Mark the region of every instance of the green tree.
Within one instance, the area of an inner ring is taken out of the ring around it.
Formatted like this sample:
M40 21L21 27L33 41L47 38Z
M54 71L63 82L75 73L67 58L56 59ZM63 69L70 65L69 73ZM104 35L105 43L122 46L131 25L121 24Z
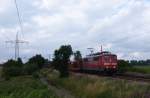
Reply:
M80 51L76 51L74 54L74 59L75 61L79 61L82 60L82 56Z
M81 70L82 68L83 63L82 60L82 56L80 51L76 51L74 54L74 60L75 62L74 63L76 67L80 67Z
M23 62L21 58L19 58L17 59L18 65L23 65Z
M17 61L13 60L9 60L5 63L3 64L2 75L4 78L8 78L12 76L18 76L23 74L23 69L22 71L23 65L21 58L20 59L19 57Z
M68 77L69 75L68 67L70 62L70 58L72 54L73 54L71 45L63 45L57 50L55 50L54 55L53 61L53 65L60 73L60 77Z
M41 56L43 55L36 55L32 57L31 57L27 63L28 64L35 64L40 68L38 69L42 68L46 61L44 57Z
M131 68L130 64L128 64L130 63L124 60L118 60L118 68L119 72L124 73L122 72L126 72L129 68Z

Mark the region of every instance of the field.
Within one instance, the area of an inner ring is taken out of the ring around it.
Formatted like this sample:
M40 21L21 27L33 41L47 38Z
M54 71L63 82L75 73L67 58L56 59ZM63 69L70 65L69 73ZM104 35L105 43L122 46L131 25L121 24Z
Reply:
M10 80L6 81L1 81L0 84L0 98L57 98L55 94L50 90L48 90L47 86L43 85L38 79L35 79L31 76L23 76L19 77L11 78Z
M51 85L59 89L63 88L64 89L67 91L69 91L71 95L75 96L75 98L149 98L150 94L150 84L146 83L135 82L131 81L123 80L112 79L107 77L103 77L91 76L92 75L85 76L78 74L71 74L69 78L59 78L59 74L57 71L53 71L49 69L45 69L41 70L41 75L47 78L49 82L49 85ZM38 79L36 79L31 76L22 76L18 77L10 78L10 80L4 81L0 81L0 98L58 98L53 90L54 89L48 89L47 85L45 85Z
M134 72L147 74L150 74L150 66L134 66L130 69L129 70L129 71Z
M47 76L51 84L57 86L57 87L61 87L66 89L72 92L73 95L77 97L75 98L149 98L150 94L150 84L146 84L135 82L131 82L123 80L115 80L108 78L97 77L91 76L93 77L83 76L75 76L73 75L68 78L64 78L62 79L58 78L58 73L56 72L51 73L47 74ZM46 77L45 73L44 74Z

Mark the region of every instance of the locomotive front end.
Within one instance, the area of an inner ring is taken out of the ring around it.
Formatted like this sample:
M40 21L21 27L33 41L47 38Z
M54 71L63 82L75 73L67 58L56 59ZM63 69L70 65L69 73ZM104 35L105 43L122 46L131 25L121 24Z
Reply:
M117 58L117 56L113 54L105 54L104 56L103 54L102 60L103 64L103 68L104 68L106 72L116 72L118 67Z

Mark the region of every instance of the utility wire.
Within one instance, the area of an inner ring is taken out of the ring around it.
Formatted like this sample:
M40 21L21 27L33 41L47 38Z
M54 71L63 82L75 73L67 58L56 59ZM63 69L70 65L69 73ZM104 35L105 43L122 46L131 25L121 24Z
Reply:
M20 53L19 54L20 50L19 52L20 44L27 43L26 41L23 41L19 39L19 32L17 32L16 35L16 39L14 40L10 40L6 41L6 43L10 43L15 45L15 59L17 60L19 57L19 55ZM20 31L22 34L23 36L23 27L20 15L18 6L16 0L14 0L15 5L17 10L17 14L19 22L20 27Z
M10 40L10 39L6 34L2 33L2 35L6 38L4 39Z
M14 0L15 5L17 10L17 14L20 27L20 30L23 35L23 27L20 14L19 12L19 8L16 0Z

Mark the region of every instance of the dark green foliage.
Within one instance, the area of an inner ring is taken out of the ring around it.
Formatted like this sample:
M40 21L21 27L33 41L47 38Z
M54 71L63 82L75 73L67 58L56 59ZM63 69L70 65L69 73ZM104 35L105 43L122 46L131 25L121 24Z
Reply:
M147 60L131 60L130 63L132 65L138 65L144 66L148 65L146 66L150 65L150 60L149 59Z
M8 78L12 76L18 76L22 74L23 74L23 69L22 71L23 64L21 59L19 57L17 61L11 60L9 60L5 63L4 63L2 71L2 76L6 78Z
M33 78L38 79L39 77L39 76L38 72L35 72L32 74Z
M39 69L38 65L34 64L25 64L23 68L24 72L24 74L29 75L30 75L35 72L39 70Z
M31 57L27 63L28 64L34 64L38 65L39 68L42 68L46 61L47 60L43 59L45 58L40 55L35 55L37 56L33 56L32 59Z
M55 68L56 69L60 72L60 77L67 77L69 74L68 68L70 60L70 58L73 52L72 51L72 47L69 45L65 45L61 46L58 50L55 50L53 62L53 65Z
M30 75L34 73L35 72L39 71L45 63L45 61L44 57L42 57L41 55L37 55L29 59L29 61L25 64L24 65L21 59L22 58L18 58L18 59L17 61L13 60L9 60L5 63L2 65L4 66L2 70L2 74L4 75L2 75L5 79L9 79L9 77L24 75Z
M82 56L80 51L76 51L74 54L74 59L75 61L79 61L82 60Z
M20 58L18 58L17 61L18 65L23 65L22 59Z
M76 66L78 66L79 64L81 70L82 68L83 63L82 60L82 56L80 51L76 51L74 54L75 67Z
M118 71L122 73L122 72L126 72L129 68L131 68L130 64L128 64L130 63L124 60L118 60Z
M114 95L113 95L111 90L108 90L104 91L97 95L96 98L117 98L113 96L116 96Z

